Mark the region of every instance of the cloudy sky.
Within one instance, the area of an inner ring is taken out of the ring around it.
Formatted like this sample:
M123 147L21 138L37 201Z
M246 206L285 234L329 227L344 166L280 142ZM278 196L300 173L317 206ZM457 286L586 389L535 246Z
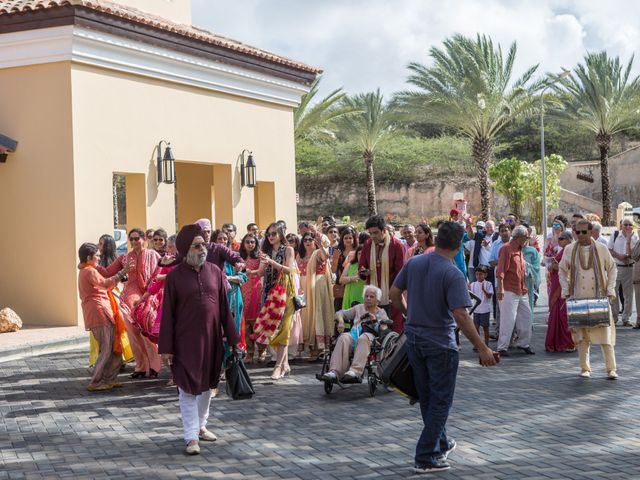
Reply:
M604 49L627 60L640 43L640 2L628 2L617 0L394 0L193 0L193 24L259 47L324 69L322 92L341 87L351 94L379 88L388 95L405 88L406 66L411 60L429 64L428 49L433 46L439 46L446 37L456 33L474 35L478 32L488 34L506 50L514 40L518 46L516 70L519 74L531 65L539 63L541 72L557 72L562 67L573 67L587 51ZM634 70L640 74L640 57Z

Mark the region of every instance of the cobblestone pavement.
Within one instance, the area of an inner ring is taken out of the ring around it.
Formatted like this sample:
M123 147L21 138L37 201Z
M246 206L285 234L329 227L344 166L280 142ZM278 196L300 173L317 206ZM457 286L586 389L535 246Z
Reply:
M314 375L318 365L293 366L293 376L273 385L266 369L252 369L258 394L250 401L230 401L224 393L212 401L210 427L220 438L215 444L204 444L202 456L184 456L176 390L165 387L167 371L159 379L131 382L123 374L124 388L107 393L89 394L85 389L89 379L86 350L79 350L0 364L0 479L109 478L342 479L405 478L410 476L415 443L422 426L418 406L411 406L398 394L381 391L371 399L364 384L326 395ZM494 368L480 368L468 342L463 343L456 395L448 426L450 435L458 440L458 448L451 456L452 469L440 476L453 479L640 479L640 420L636 414L639 375L638 331L619 327L617 352L620 380L606 380L600 348L592 349L592 379L578 378L577 354L549 354L544 352L544 325L535 325L536 356L515 353Z

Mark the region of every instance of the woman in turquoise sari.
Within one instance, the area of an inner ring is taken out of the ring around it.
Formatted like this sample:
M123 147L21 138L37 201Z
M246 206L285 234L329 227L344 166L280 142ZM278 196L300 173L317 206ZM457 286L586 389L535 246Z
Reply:
M529 237L529 241L522 249L524 260L526 265L525 282L528 292L529 302L531 314L531 320L533 325L534 313L534 304L541 281L540 270L542 257L539 251L531 245L533 244L536 239L534 235L532 235L532 229L529 225L524 224L528 231Z
M246 350L245 338L243 313L243 302L240 288L247 280L245 272L237 272L232 264L225 262L225 273L228 284L228 300L231 312L234 315L236 327L241 339L238 345L241 349ZM212 238L218 243L228 246L229 242L227 233L222 230L218 230L213 233ZM230 354L230 350L225 342L225 358Z

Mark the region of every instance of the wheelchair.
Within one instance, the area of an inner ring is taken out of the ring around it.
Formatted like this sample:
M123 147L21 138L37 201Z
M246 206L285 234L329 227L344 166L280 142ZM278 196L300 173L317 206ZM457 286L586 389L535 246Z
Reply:
M363 383L365 376L367 381L369 395L374 398L379 384L388 387L382 380L379 373L379 365L389 354L389 348L400 335L396 332L391 330L392 320L385 320L379 324L387 327L377 334L372 343L363 374L356 382L351 382L348 384L341 382L339 378L335 381L330 381L322 378L329 370L331 356L335 348L337 340L340 334L337 330L337 324L334 330L334 333L330 340L329 347L329 352L325 354L322 366L321 372L316 375L316 379L320 381L324 384L324 390L327 395L333 391L334 384L339 386L342 389L347 389L346 385ZM344 332L349 332L351 328L350 323L346 322ZM352 361L353 355L353 350L350 355L350 361Z

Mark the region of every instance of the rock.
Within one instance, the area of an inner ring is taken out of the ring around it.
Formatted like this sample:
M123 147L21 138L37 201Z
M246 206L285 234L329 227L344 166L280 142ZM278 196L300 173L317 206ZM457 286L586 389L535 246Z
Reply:
M22 328L22 322L20 318L11 308L5 308L0 311L0 333L13 332L17 331Z

